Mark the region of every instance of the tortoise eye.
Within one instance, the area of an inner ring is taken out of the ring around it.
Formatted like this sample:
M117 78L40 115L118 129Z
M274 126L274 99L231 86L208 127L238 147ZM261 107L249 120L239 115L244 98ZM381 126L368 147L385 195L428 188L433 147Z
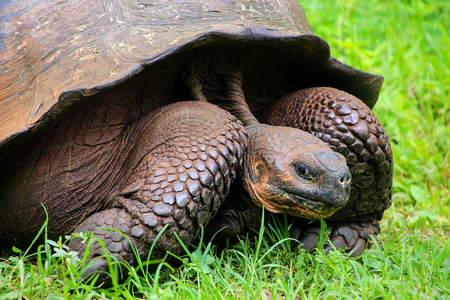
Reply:
M312 175L309 167L302 163L296 163L295 166L297 173L302 177L308 180L310 180L312 179Z

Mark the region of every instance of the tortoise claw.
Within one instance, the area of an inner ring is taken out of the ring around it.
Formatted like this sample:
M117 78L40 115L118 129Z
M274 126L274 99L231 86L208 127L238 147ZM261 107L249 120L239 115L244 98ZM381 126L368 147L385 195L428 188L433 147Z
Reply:
M109 270L108 263L106 259L102 257L95 257L87 263L87 268L85 268L81 276L83 281L87 282L93 279L98 275L98 277L96 281L97 285L102 284L103 287L108 287L112 286L112 279L109 274Z
M299 246L304 249L310 252L317 248L321 232L321 226L318 224L313 224L313 225L301 228L298 228L298 226L292 226L291 231L291 237L299 241L300 242L294 242L294 247ZM327 233L329 237L333 228L327 227ZM296 233L294 237L292 233Z
M308 252L312 252L313 250L317 248L318 244L319 236L313 233L307 233L303 238L299 240L300 244L300 248L304 249Z
M241 204L241 210L235 209L232 205L230 209L228 206L231 203L225 203L224 207L221 208L216 216L208 225L205 229L205 236L207 241L211 240L214 236L214 242L219 242L228 238L232 239L243 233L251 233L253 229L258 229L261 225L261 208L251 206L247 207ZM226 200L230 202L234 200L229 198L230 199Z
M237 217L230 215L219 215L211 221L211 222L205 229L205 241L211 241L214 237L215 241L222 241L228 238L232 239L239 235L243 230L242 226L239 222Z

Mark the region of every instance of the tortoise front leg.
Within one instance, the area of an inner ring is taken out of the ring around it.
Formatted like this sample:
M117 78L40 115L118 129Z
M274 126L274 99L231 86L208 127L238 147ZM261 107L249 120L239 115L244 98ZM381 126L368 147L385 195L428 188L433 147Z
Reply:
M108 254L112 254L120 261L135 265L136 258L131 250L131 246L136 247L138 255L145 259L149 256L149 251L153 244L153 250L150 256L153 259L163 258L168 251L178 255L184 250L177 238L188 247L196 237L201 227L207 225L227 196L243 156L247 138L245 130L240 122L225 111L211 104L198 102L180 102L162 109L145 121L150 127L138 133L140 140L130 159L130 169L124 177L124 187L116 199L115 208L99 212L91 216L78 226L76 230L93 232L95 237L101 238L106 246ZM94 243L90 250L89 257L94 264L86 272L86 277L97 271L108 271L106 261L103 257L104 252L99 243ZM74 250L84 252L85 246L77 239L73 239L69 245ZM100 228L113 228L120 232L104 230ZM99 280L107 282L109 278ZM131 130L133 136L137 133ZM158 240L155 238L161 233Z

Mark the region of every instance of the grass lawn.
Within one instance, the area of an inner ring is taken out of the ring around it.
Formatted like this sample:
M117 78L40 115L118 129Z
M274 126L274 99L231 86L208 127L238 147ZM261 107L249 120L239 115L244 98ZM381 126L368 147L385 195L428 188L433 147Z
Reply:
M62 248L52 241L41 248L43 255L36 255L3 253L0 257L0 299L187 299L388 299L450 299L450 71L450 1L446 0L307 0L301 0L303 7L316 34L330 43L333 56L356 68L385 76L385 81L380 98L374 110L390 137L395 161L393 205L386 213L381 225L382 231L371 250L365 251L361 257L351 258L339 252L308 254L304 252L280 250L279 245L262 238L246 239L221 251L214 248L201 248L184 257L185 263L179 267L172 267L161 264L155 272L137 273L135 268L130 268L131 277L124 283L107 289L96 289L81 282L79 272L75 266L78 259L65 248L50 255L49 248ZM264 229L274 242L287 244L282 224L273 223Z

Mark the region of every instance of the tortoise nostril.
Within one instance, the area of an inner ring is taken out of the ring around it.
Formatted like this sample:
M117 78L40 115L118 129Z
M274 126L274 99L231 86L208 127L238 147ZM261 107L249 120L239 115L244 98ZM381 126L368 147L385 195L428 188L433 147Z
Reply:
M350 184L351 180L351 176L344 176L340 178L339 181L342 185L346 184Z

